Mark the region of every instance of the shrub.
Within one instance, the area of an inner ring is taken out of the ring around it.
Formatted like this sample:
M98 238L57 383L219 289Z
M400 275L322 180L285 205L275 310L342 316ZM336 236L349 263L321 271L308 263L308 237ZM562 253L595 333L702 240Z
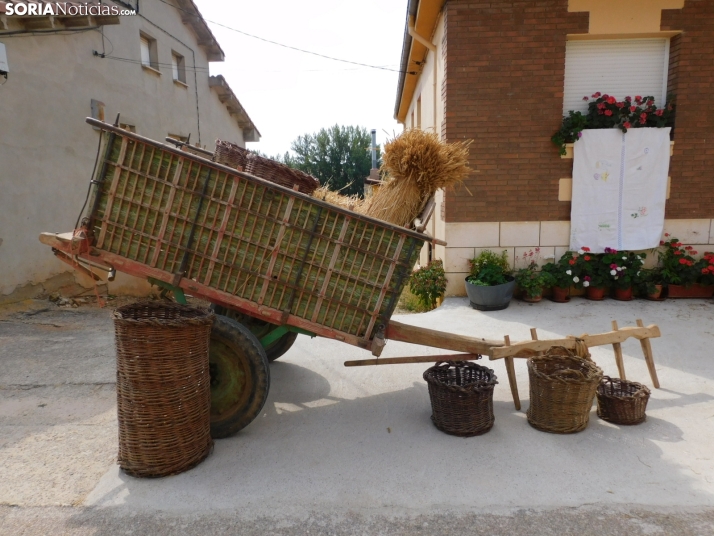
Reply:
M442 260L434 260L426 266L418 269L413 273L409 281L409 287L412 293L417 296L420 303L426 308L431 309L436 307L437 298L443 297L447 283Z

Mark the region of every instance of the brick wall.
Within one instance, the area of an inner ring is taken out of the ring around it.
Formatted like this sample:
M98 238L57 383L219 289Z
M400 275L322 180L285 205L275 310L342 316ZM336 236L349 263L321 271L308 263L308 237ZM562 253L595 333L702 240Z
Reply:
M668 89L676 95L675 148L670 167L671 182L671 194L667 204L666 217L674 219L697 218L714 218L714 106L710 105L714 91L714 0L686 0L683 10L664 10L662 16L662 30L683 30L682 34L671 41L671 59L675 64L670 69Z
M471 166L479 171L464 182L466 187L446 193L446 222L539 221L569 220L571 204L558 201L558 179L572 175L572 160L561 160L549 137L561 126L566 35L588 32L589 13L571 13L567 11L568 0L486 1L448 0L444 9L445 27L445 74L442 89L445 111L442 133L447 140L472 139ZM710 218L714 216L714 111L707 105L714 89L714 60L710 51L714 50L714 0L687 0L683 10L663 11L662 30L681 29L686 33L673 40L669 85L678 98L675 153L671 165L672 188L666 218Z

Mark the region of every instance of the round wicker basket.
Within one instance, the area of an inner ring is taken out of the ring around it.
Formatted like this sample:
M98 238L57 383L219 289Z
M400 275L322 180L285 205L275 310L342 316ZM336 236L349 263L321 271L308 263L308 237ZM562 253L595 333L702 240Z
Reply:
M423 376L428 385L433 414L431 418L436 427L446 433L465 437L483 434L491 429L495 420L493 410L493 393L497 380L493 370L470 362L463 361L439 362L424 372Z
M546 355L528 358L528 367L530 382L530 404L527 414L528 421L533 427L542 431L564 434L578 432L586 428L598 384L603 375L603 371L591 361L575 356L570 350L560 347L555 347L550 349Z
M645 385L635 382L604 376L597 388L598 416L602 419L616 424L633 425L644 422L646 418L645 410L650 396L650 391Z
M210 433L210 380L208 354L211 328L215 316L211 312L168 302L140 302L115 309L114 316L117 358L117 387L119 438L118 463L127 474L140 477L160 477L179 473L192 468L208 456L213 445Z

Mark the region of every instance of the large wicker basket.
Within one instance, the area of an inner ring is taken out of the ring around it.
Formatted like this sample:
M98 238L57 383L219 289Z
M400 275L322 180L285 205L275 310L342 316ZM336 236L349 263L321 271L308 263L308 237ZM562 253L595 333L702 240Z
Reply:
M493 370L473 363L463 361L438 363L424 372L423 376L428 385L433 414L431 418L436 427L446 433L465 437L483 434L491 429L495 420L493 410L493 393L497 380Z
M117 357L117 388L119 435L118 463L127 474L142 477L160 477L179 473L192 468L208 456L213 444L210 434L210 380L208 355L210 336L214 315L207 311L168 302L141 302L117 308L114 315Z
M604 375L597 389L598 416L602 419L616 424L629 425L638 424L645 421L646 417L645 411L650 395L650 390L642 384Z
M564 434L578 432L586 428L589 420L589 414L592 407L597 387L603 375L603 371L591 361L575 356L570 350L560 347L550 348L546 355L528 358L528 367L530 382L530 404L527 414L528 422L535 428L547 432Z

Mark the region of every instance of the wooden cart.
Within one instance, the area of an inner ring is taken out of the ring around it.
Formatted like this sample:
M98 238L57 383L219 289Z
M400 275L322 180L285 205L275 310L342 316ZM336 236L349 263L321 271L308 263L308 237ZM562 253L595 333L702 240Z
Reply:
M42 233L40 241L52 247L56 257L98 281L97 269L108 272L110 280L117 271L144 278L174 294L178 302L185 302L185 293L211 302L218 314L211 339L212 435L223 438L247 426L259 413L269 392L269 363L287 351L299 333L335 339L364 349L379 357L387 339L464 352L460 354L390 359L382 362L431 362L446 358L460 360L476 359L480 353L494 358L494 348L506 346L505 342L456 335L400 324L390 318L425 241L441 242L425 235L423 229L433 210L433 202L428 204L412 230L370 218L212 161L209 153L160 143L88 117L87 122L102 132L102 145L92 181L94 188L87 214L78 229L64 234ZM515 403L520 408L511 352L504 356ZM527 347L514 357L528 355ZM367 360L358 364L378 364Z

